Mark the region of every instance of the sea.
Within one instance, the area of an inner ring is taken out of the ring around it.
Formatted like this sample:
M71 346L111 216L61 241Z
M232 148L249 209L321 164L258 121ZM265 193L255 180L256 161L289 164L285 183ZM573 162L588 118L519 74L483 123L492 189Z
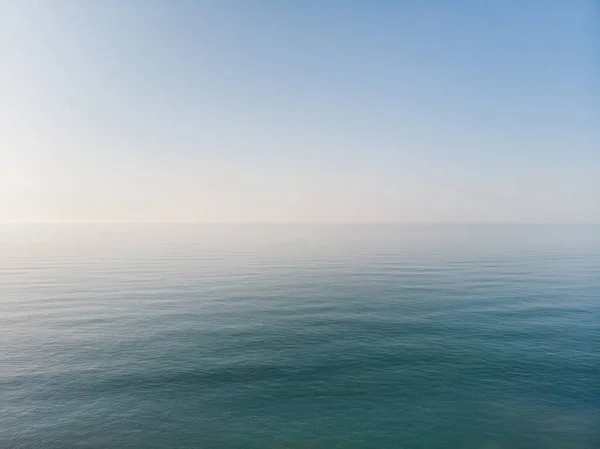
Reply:
M391 449L395 448L446 449L600 449L600 225L334 225L4 224L0 226L0 449L136 448L227 449Z

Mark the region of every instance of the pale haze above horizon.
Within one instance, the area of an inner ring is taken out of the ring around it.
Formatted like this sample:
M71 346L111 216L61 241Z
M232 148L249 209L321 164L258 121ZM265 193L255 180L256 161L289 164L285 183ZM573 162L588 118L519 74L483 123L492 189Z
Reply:
M301 222L586 223L600 223L600 49L598 3L591 0L541 0L489 2L470 0L378 1L118 0L6 0L0 3L0 222Z

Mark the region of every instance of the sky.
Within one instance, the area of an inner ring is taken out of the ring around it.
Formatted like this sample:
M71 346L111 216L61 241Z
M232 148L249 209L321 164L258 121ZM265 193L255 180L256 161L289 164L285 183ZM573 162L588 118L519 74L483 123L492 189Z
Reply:
M600 223L600 11L595 0L507 0L499 2L472 0L211 0L0 0L0 222L104 222L463 223Z

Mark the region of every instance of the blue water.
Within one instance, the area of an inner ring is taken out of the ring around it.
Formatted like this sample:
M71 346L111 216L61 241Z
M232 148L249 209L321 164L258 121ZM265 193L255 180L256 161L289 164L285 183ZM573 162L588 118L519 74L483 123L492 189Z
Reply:
M342 226L50 225L2 225L0 235L0 448L358 448L600 448L600 226Z

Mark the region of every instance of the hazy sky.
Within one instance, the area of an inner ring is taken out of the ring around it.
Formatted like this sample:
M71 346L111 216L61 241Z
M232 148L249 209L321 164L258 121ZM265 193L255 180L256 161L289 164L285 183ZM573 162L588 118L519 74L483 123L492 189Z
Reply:
M0 0L0 221L303 222L600 222L600 23L596 1L564 0L379 0L210 0Z

